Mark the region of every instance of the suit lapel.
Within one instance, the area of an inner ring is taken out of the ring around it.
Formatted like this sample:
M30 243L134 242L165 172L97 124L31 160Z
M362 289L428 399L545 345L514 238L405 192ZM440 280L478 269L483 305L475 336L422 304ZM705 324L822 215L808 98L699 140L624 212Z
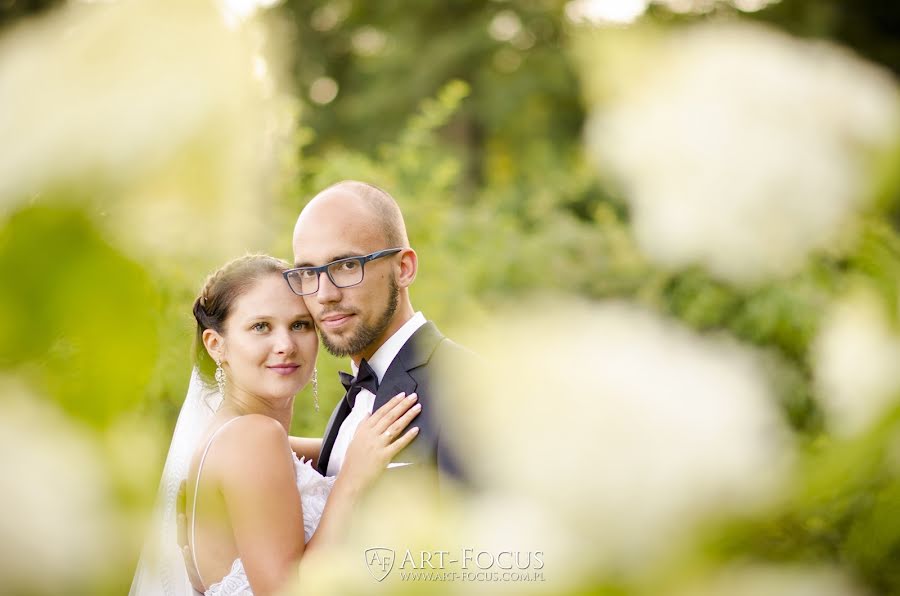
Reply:
M391 363L380 383L373 406L373 412L399 393L404 391L407 395L416 391L418 384L409 372L428 362L433 352L444 337L433 323L429 321L420 327L403 346ZM326 429L318 463L319 472L325 475L332 450L341 425L351 411L346 395L333 412Z
M327 466L340 426L349 414L351 410L345 394L339 405L334 410L325 431L323 443L317 465L319 472L324 475L327 473Z
M397 394L402 392L408 395L416 391L417 383L406 371L401 369L392 373L389 367L385 375L385 381L379 387L373 406L373 412L384 405Z
M428 362L436 347L445 338L430 320L420 327L403 346L389 366L380 384L373 407L373 411L377 410L398 393L404 392L408 395L416 391L418 383L408 372Z

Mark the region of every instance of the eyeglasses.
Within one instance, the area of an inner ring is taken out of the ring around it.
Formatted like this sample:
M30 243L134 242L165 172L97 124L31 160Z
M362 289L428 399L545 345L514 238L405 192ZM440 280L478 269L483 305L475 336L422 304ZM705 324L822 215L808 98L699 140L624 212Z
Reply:
M346 288L360 284L364 278L365 263L401 252L404 248L391 248L374 252L365 256L342 258L318 267L301 267L284 271L283 275L289 286L294 293L301 296L313 294L319 290L319 280L322 273L326 274L333 285L338 288Z

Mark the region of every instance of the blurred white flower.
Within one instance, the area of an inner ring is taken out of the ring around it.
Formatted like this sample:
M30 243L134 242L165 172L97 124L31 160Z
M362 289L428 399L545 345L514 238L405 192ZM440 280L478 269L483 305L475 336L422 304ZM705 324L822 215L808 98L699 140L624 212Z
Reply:
M321 105L325 105L331 102L336 98L339 91L339 87L336 81L330 77L319 77L310 85L309 96L313 102Z
M591 544L587 544L573 529L560 521L557 512L547 508L546 504L526 493L506 493L497 491L471 497L463 502L456 532L470 548L491 553L498 553L505 550L521 553L541 553L529 559L523 554L521 560L530 562L528 570L541 571L546 584L524 585L519 582L496 582L486 581L479 584L478 592L484 594L524 594L535 593L556 594L578 589L595 568L596 559ZM457 594L464 595L472 593L471 587L459 582L455 586ZM545 475L543 482L553 482L554 475ZM542 481L533 477L534 482Z
M469 390L445 413L457 425L450 437L461 437L457 446L481 483L499 494L517 494L535 501L582 540L593 570L597 565L640 572L677 548L696 524L721 514L752 510L778 495L791 454L788 436L760 368L752 354L731 342L701 337L653 314L622 304L589 304L562 298L554 301L532 301L498 315L492 324L478 330L467 343L490 363L490 370L472 377Z
M712 578L701 585L677 592L677 596L862 596L867 593L860 588L838 569L826 567L796 566L755 565L721 570Z
M816 387L830 427L838 435L849 436L865 430L900 399L900 335L894 330L882 305L874 295L858 292L832 307L814 344L812 352Z
M290 131L292 118L284 118L284 99L273 94L273 68L268 58L259 68L264 37L253 26L231 31L214 4L199 0L138 0L108 4L73 4L16 28L0 41L0 91L5 101L0 116L0 138L5 139L0 157L0 206L21 204L48 191L63 191L82 199L89 196L122 246L162 256L234 253L254 248L271 223L272 175L278 155L276 141Z
M219 0L220 8L229 26L237 26L242 22L253 16L258 10L270 8L277 4L282 0Z
M600 168L619 180L631 209L636 236L643 251L661 265L677 268L700 264L720 278L737 283L751 283L797 271L811 251L832 246L871 191L871 155L897 142L900 125L897 88L890 75L834 46L795 39L754 25L706 24L670 35L644 63L645 69L618 80L611 105L597 105L587 127L588 146Z
M649 0L571 0L565 4L565 15L572 23L586 23L597 24L614 23L619 24L630 23L642 15L648 8Z
M780 0L592 0L571 0L565 4L565 13L568 19L575 23L608 24L622 24L631 23L644 14L651 4L661 5L670 11L677 13L706 13L711 11L718 5L730 5L744 12L755 12Z
M761 10L771 4L779 2L781 0L653 0L654 4L660 5L673 12L678 13L707 13L721 5L729 5L743 12L755 12Z
M351 41L353 47L357 54L366 57L375 56L381 53L388 43L388 37L384 32L377 28L372 26L364 26L355 31L352 36Z
M413 583L402 574L420 572L474 573L480 570L503 572L502 566L489 563L490 557L504 551L517 552L516 570L543 571L545 580L532 585L473 577L442 582L440 594L501 594L558 593L568 587L576 587L593 561L593 549L575 548L583 546L571 536L571 530L560 524L556 514L526 495L488 491L474 495L444 487L438 495L431 476L420 483L413 477L389 478L362 502L354 517L349 539L333 548L315 553L301 565L299 581L290 594L311 594L361 595L402 593ZM365 551L373 547L394 550L394 570L381 582L374 581L365 563ZM471 553L484 553L477 564L463 559L465 548ZM428 563L422 563L422 551L435 554ZM436 586L423 578L418 583L420 593L422 585ZM404 562L407 550L414 556Z
M513 10L502 10L497 13L491 21L488 30L491 37L498 41L509 41L516 37L522 29L522 23L518 15Z
M5 454L3 475L0 479L0 569L4 590L9 593L79 593L111 567L131 563L124 557L129 551L120 547L129 537L114 533L110 488L103 473L102 454L88 432L75 426L54 406L42 401L5 382L0 403L0 449Z

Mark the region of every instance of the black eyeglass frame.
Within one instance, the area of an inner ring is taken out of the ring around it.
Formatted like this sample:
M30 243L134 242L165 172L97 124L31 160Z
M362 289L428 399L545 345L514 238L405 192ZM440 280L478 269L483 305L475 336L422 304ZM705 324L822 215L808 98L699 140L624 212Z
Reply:
M319 266L300 267L287 270L283 272L283 276L290 289L296 294L300 296L311 295L317 293L320 288L320 278L322 273L325 273L332 284L336 287L341 289L356 286L362 283L365 277L365 264L371 261L396 254L405 249L401 247L378 250L377 251L364 256L342 258ZM336 282L328 269L336 264L352 261L358 262L361 269L361 276L359 281L352 284L342 286ZM317 282L316 289L310 292L301 293L297 291L291 283L289 276L300 271L315 272Z

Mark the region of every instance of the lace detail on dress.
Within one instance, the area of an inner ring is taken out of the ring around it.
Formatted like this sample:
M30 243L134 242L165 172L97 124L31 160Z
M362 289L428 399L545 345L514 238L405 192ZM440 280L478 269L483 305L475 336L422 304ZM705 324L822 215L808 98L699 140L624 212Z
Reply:
M336 477L324 477L312 467L311 462L307 460L301 460L294 454L295 477L300 495L303 512L305 542L309 541L317 527ZM210 586L204 594L208 596L253 596L241 559L237 558L233 563L230 572L218 582Z
M298 459L295 453L294 457L295 470L303 511L305 542L310 540L317 527L336 477L323 476L312 466L311 461Z
M242 561L239 557L233 563L229 573L218 582L209 587L205 593L205 596L253 596L246 573L243 567Z

